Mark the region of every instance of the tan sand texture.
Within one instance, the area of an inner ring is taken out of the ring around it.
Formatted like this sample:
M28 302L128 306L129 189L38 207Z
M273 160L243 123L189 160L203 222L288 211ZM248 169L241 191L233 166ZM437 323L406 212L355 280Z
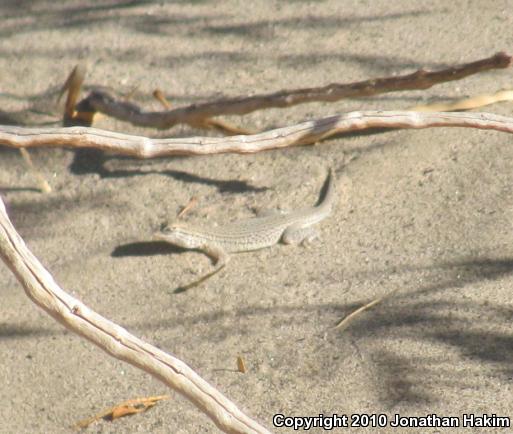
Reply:
M52 193L39 193L37 180L14 148L0 148L0 192L14 225L34 253L69 293L136 335L183 360L272 432L291 432L272 425L273 414L300 416L368 414L457 416L482 413L513 417L512 259L513 255L512 135L457 127L353 134L330 139L319 144L248 155L231 154L138 160L91 151L54 148L29 150L34 164L51 186ZM511 2L300 1L280 2L199 1L155 2L151 1L55 2L0 2L0 118L4 124L16 114L42 123L71 68L81 61L89 66L85 88L97 85L124 94L149 110L163 109L151 92L161 88L173 107L231 96L261 93L412 72L421 67L435 69L483 58L502 50L511 54L513 15ZM68 433L76 422L131 398L169 394L159 381L109 356L65 329L31 303L8 268L1 265L0 361L0 433ZM198 252L186 252L152 241L152 234L175 217L194 195L198 201L183 219L214 224L252 216L255 208L293 208L314 203L328 165L349 180L331 217L320 224L321 239L306 247L282 246L234 256L226 270L199 286L179 295L172 291L210 269L210 260ZM359 110L395 110L511 89L512 69L500 69L423 90L262 111L226 119L239 127L263 131L333 114ZM147 412L111 422L97 422L85 432L118 433L178 433L217 432L216 427L190 403L175 394ZM220 134L181 126L159 131L101 117L94 127L158 138ZM368 302L398 288L397 293L359 316L343 332L332 329L341 318ZM511 117L511 102L487 106L486 111ZM397 432L391 428L345 428L344 432ZM243 357L246 373L237 372L237 356ZM461 427L447 432L480 432ZM445 432L429 427L421 432Z

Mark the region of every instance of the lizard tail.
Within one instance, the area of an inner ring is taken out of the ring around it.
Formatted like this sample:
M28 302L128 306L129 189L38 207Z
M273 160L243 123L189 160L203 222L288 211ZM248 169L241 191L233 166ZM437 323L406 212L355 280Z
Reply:
M334 170L331 168L329 168L327 177L324 183L320 196L319 200L316 207L325 210L329 212L334 204L336 195L335 186L335 182Z

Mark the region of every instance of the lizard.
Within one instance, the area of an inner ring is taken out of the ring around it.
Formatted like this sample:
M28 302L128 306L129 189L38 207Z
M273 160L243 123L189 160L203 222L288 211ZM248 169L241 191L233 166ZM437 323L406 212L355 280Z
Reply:
M316 206L303 208L286 213L271 211L253 218L237 221L215 227L206 227L189 225L184 223L175 223L164 228L154 236L156 240L163 241L182 248L202 251L213 260L215 269L198 280L176 290L175 292L180 292L201 283L225 267L229 260L229 253L248 252L272 246L281 242L285 244L298 244L311 241L318 237L318 232L313 226L328 217L331 213L336 197L334 171L330 168L325 183L325 192L323 197Z

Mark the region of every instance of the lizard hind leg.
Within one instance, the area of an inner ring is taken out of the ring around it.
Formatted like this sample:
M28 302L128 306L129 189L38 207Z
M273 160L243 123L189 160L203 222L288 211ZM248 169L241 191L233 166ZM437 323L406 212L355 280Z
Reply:
M174 290L174 293L179 293L184 292L190 288L198 286L216 274L224 268L229 261L229 257L225 251L220 248L216 246L202 246L201 250L214 261L215 269L196 280L186 285L179 287Z
M214 270L208 273L196 280L186 285L182 286L179 287L174 290L174 293L179 293L184 292L189 289L198 286L220 271L225 267L226 263L226 262L216 266Z
M289 227L285 230L282 236L281 241L285 244L292 244L296 245L299 244L308 244L310 243L319 237L319 232L315 228L308 226L307 227L296 224Z

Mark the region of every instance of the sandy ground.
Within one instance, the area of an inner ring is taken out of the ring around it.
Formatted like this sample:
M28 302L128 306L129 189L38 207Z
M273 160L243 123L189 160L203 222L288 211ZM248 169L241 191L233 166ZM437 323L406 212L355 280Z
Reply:
M388 416L490 414L513 417L513 272L513 138L507 134L464 129L432 129L349 136L328 141L319 145L246 156L231 155L139 161L60 149L33 150L32 156L53 187L53 193L41 195L16 150L0 148L0 190L16 228L64 289L142 338L179 357L272 431L286 432L272 426L273 414L297 415L383 413ZM160 109L150 92L159 86L176 106L218 97L344 82L476 60L513 47L513 2L307 1L274 2L140 1L76 2L24 1L3 1L0 5L1 110L10 113L44 106L46 90L61 83L78 60L90 66L86 82L127 92L136 87L133 100L150 109ZM29 301L14 276L1 264L0 363L0 433L66 433L73 423L125 399L168 393L167 388L144 373L109 357L91 344L65 330ZM340 179L340 199L333 215L321 225L322 239L307 247L277 246L267 250L235 256L226 271L187 293L173 294L174 289L210 269L210 261L198 252L179 252L150 240L153 232L175 216L192 195L200 199L189 220L219 222L251 215L254 208L291 208L315 202L328 166L334 167ZM369 100L304 105L285 110L269 110L230 120L247 127L264 129L356 109L398 109L511 87L511 70L501 70L416 92L391 94ZM216 432L214 424L174 392L170 399L143 415L90 426L90 433L175 433ZM363 303L398 288L398 294L362 317L341 334L330 329L339 319ZM103 118L97 127L156 136L179 136L204 134L182 127L160 133ZM234 371L237 354L244 357L249 371L245 376ZM487 108L495 113L511 115L511 103ZM345 428L345 432L393 431ZM432 428L421 432L445 432Z

